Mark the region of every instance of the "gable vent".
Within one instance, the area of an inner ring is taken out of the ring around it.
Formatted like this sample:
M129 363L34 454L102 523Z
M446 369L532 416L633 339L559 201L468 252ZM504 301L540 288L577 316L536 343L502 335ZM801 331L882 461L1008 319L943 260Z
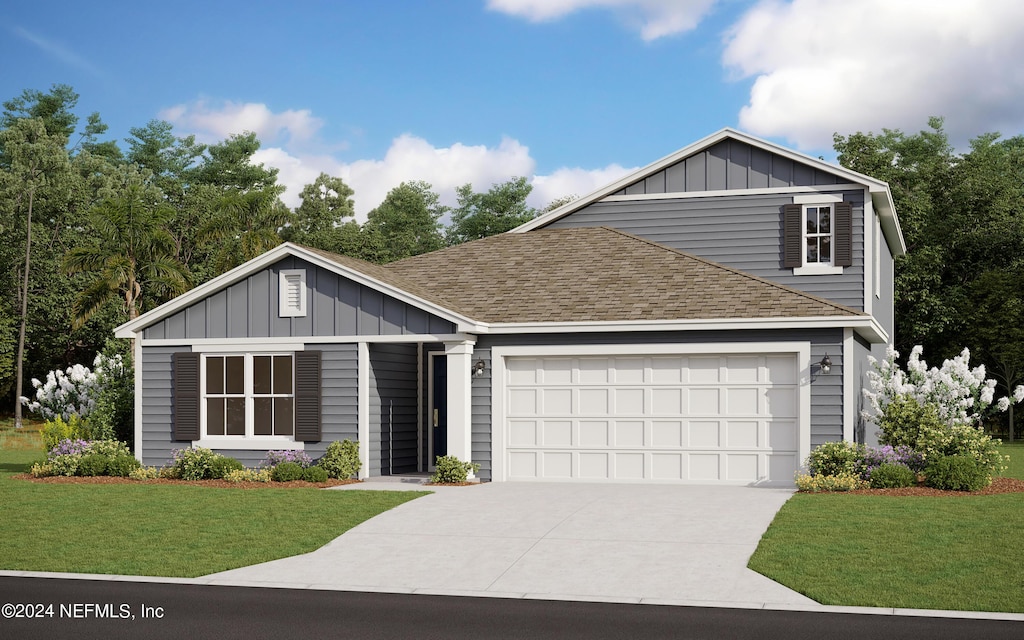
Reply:
M281 270L279 278L279 317L299 317L306 316L306 279L305 270L299 269Z

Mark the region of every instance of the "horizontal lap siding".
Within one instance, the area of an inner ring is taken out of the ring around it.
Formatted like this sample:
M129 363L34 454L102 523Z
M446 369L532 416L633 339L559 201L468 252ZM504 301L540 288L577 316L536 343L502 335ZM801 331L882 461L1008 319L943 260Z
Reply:
M379 453L371 458L370 474L375 476L418 471L417 459L419 432L417 416L417 348L415 344L402 344L386 345L370 345L369 351L371 376L369 408L371 451Z
M149 466L166 466L171 460L173 450L191 446L188 442L171 441L172 407L172 368L171 361L173 353L180 351L187 352L191 350L186 347L142 347L142 440L143 464Z
M143 336L148 339L179 339L269 337L301 337L367 335L447 334L456 331L452 323L365 286L296 258L288 257L271 266L217 292L146 329ZM304 269L306 273L307 297L307 315L302 317L279 317L279 272L284 269Z
M480 464L479 477L485 480L492 480L491 450L492 446L491 417L491 353L489 348L477 348L473 352L473 363L483 359L485 363L484 373L480 376L471 378L471 443L472 461Z
M863 191L835 192L854 204L853 245L853 263L838 276L794 276L791 269L783 267L782 205L792 203L792 195L747 195L608 202L598 202L552 223L549 228L563 228L607 226L646 238L672 248L689 253L861 310L864 296L864 252Z

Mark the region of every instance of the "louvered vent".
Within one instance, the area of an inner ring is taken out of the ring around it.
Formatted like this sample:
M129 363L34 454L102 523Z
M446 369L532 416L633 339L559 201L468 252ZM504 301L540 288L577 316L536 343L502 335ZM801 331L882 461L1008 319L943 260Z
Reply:
M298 317L306 315L306 282L305 269L280 270L279 313L280 317Z

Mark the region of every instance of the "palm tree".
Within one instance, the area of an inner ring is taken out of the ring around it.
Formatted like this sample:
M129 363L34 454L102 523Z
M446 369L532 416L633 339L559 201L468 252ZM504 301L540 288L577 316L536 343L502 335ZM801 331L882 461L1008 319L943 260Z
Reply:
M184 292L189 287L187 270L175 257L175 245L167 226L175 211L164 202L161 192L146 179L134 166L120 168L124 184L109 191L88 213L92 234L89 243L72 249L64 259L64 268L68 274L84 273L92 277L74 304L72 309L76 326L81 326L93 313L114 296L121 296L129 321L138 317L147 299L163 300Z
M220 247L215 256L216 267L222 272L258 256L282 242L279 232L292 218L291 212L278 198L284 187L272 186L248 191L231 190L222 197L216 215L199 232L200 237Z

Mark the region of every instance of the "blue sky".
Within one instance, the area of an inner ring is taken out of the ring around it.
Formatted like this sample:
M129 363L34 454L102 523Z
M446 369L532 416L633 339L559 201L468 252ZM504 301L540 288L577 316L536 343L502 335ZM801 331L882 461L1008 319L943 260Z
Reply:
M257 159L280 169L290 205L301 187L322 171L341 176L356 189L356 208L362 215L402 180L427 179L450 204L456 186L471 181L478 190L517 174L532 179L536 206L568 193L582 194L728 125L814 155L831 156L831 133L898 128L916 132L931 115L943 115L956 144L989 130L1016 136L1024 127L1024 70L1024 3L1014 1L866 0L465 0L296 2L82 2L10 3L0 10L0 98L7 100L27 88L45 90L55 83L71 84L80 95L79 113L99 112L116 140L155 117L172 121L177 132L216 142L233 132L256 130L264 146Z

